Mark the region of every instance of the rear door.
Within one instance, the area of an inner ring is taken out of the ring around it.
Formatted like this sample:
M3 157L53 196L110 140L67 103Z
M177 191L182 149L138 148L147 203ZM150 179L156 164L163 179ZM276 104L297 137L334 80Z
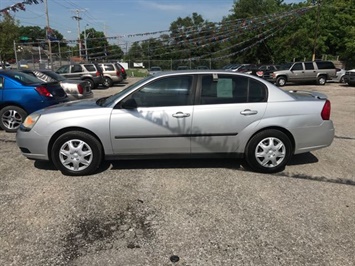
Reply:
M208 74L200 77L198 88L199 88L197 103L194 108L194 113L192 126L191 147L192 154L215 153L230 153L235 151L238 146L238 139L239 135L246 131L253 123L260 120L264 114L267 103L267 87L259 81L245 76L237 76L225 74L217 75Z
M122 155L141 155L164 154L190 154L190 138L193 115L194 85L194 75L179 75L177 76L161 77L143 86L126 98L113 109L110 125L111 127L111 137L114 153Z
M317 76L317 72L314 66L314 63L312 62L304 62L305 71L304 72L304 81L316 81Z

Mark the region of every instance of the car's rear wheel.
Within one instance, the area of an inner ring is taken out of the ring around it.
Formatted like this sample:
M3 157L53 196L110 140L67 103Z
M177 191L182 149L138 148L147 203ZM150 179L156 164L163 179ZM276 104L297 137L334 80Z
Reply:
M112 79L108 77L104 77L103 80L103 86L106 87L110 87L114 84L113 83Z
M286 83L286 78L282 76L283 77L278 77L276 81L277 86L280 86L281 87L285 85Z
M326 83L326 79L327 81L326 76L322 75L318 77L317 80L317 84L320 85L325 85Z
M25 112L22 108L15 106L7 106L0 110L0 127L4 130L8 132L16 132L26 117L27 115L26 110Z
M278 172L283 170L290 159L292 154L292 145L290 140L287 135L280 131L272 129L268 129L270 130L265 130L258 133L251 138L247 145L245 153L245 158L248 165L251 169L257 172L267 173L271 173Z
M71 131L63 134L57 138L53 145L51 153L51 157L54 164L64 175L76 176L93 174L97 169L99 167L103 157L103 150L101 145L99 141L93 136L87 133L80 131Z

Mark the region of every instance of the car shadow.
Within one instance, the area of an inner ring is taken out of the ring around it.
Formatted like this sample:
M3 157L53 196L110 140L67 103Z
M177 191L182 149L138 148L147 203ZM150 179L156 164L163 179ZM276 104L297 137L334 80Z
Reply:
M160 159L132 160L128 160L108 161L112 165L111 170L136 169L167 169L202 168L219 168L238 169L242 169L242 160L230 159L223 159L217 158L219 159Z
M290 161L287 165L300 165L311 164L319 162L318 158L311 153L311 152L301 154L293 155Z
M162 169L207 168L224 168L237 170L250 171L244 160L233 158L209 158L207 159L143 159L121 160L117 160L113 161L109 160L103 162L95 173L101 173L111 168L111 170L140 169ZM312 153L306 153L304 154L294 155L291 159L288 165L301 165L315 163L319 161ZM58 171L52 162L46 161L38 161L40 160L34 162L35 168L43 170L54 171Z

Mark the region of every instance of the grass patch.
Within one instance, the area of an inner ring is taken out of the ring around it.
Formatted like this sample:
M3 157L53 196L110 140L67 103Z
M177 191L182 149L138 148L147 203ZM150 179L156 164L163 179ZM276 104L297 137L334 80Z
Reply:
M144 77L148 76L148 70L146 69L127 69L126 72L127 72L127 76L130 77Z

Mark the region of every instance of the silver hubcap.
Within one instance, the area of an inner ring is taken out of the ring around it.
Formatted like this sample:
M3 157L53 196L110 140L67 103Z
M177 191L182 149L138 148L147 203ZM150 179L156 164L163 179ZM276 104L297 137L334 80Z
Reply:
M91 163L93 158L93 154L92 150L88 144L81 140L75 139L68 141L64 143L60 149L59 154L60 160L63 166L70 170L75 171L80 171L86 169Z
M22 116L15 110L9 110L5 112L2 117L2 122L5 127L9 129L16 129L21 125L22 121Z
M280 87L281 86L285 85L285 83L286 83L284 79L280 79L279 82Z
M281 164L284 159L286 155L286 148L282 141L278 139L273 137L269 137L264 139L260 141L256 148L255 153L255 157L258 163L264 167L271 168L276 167Z

